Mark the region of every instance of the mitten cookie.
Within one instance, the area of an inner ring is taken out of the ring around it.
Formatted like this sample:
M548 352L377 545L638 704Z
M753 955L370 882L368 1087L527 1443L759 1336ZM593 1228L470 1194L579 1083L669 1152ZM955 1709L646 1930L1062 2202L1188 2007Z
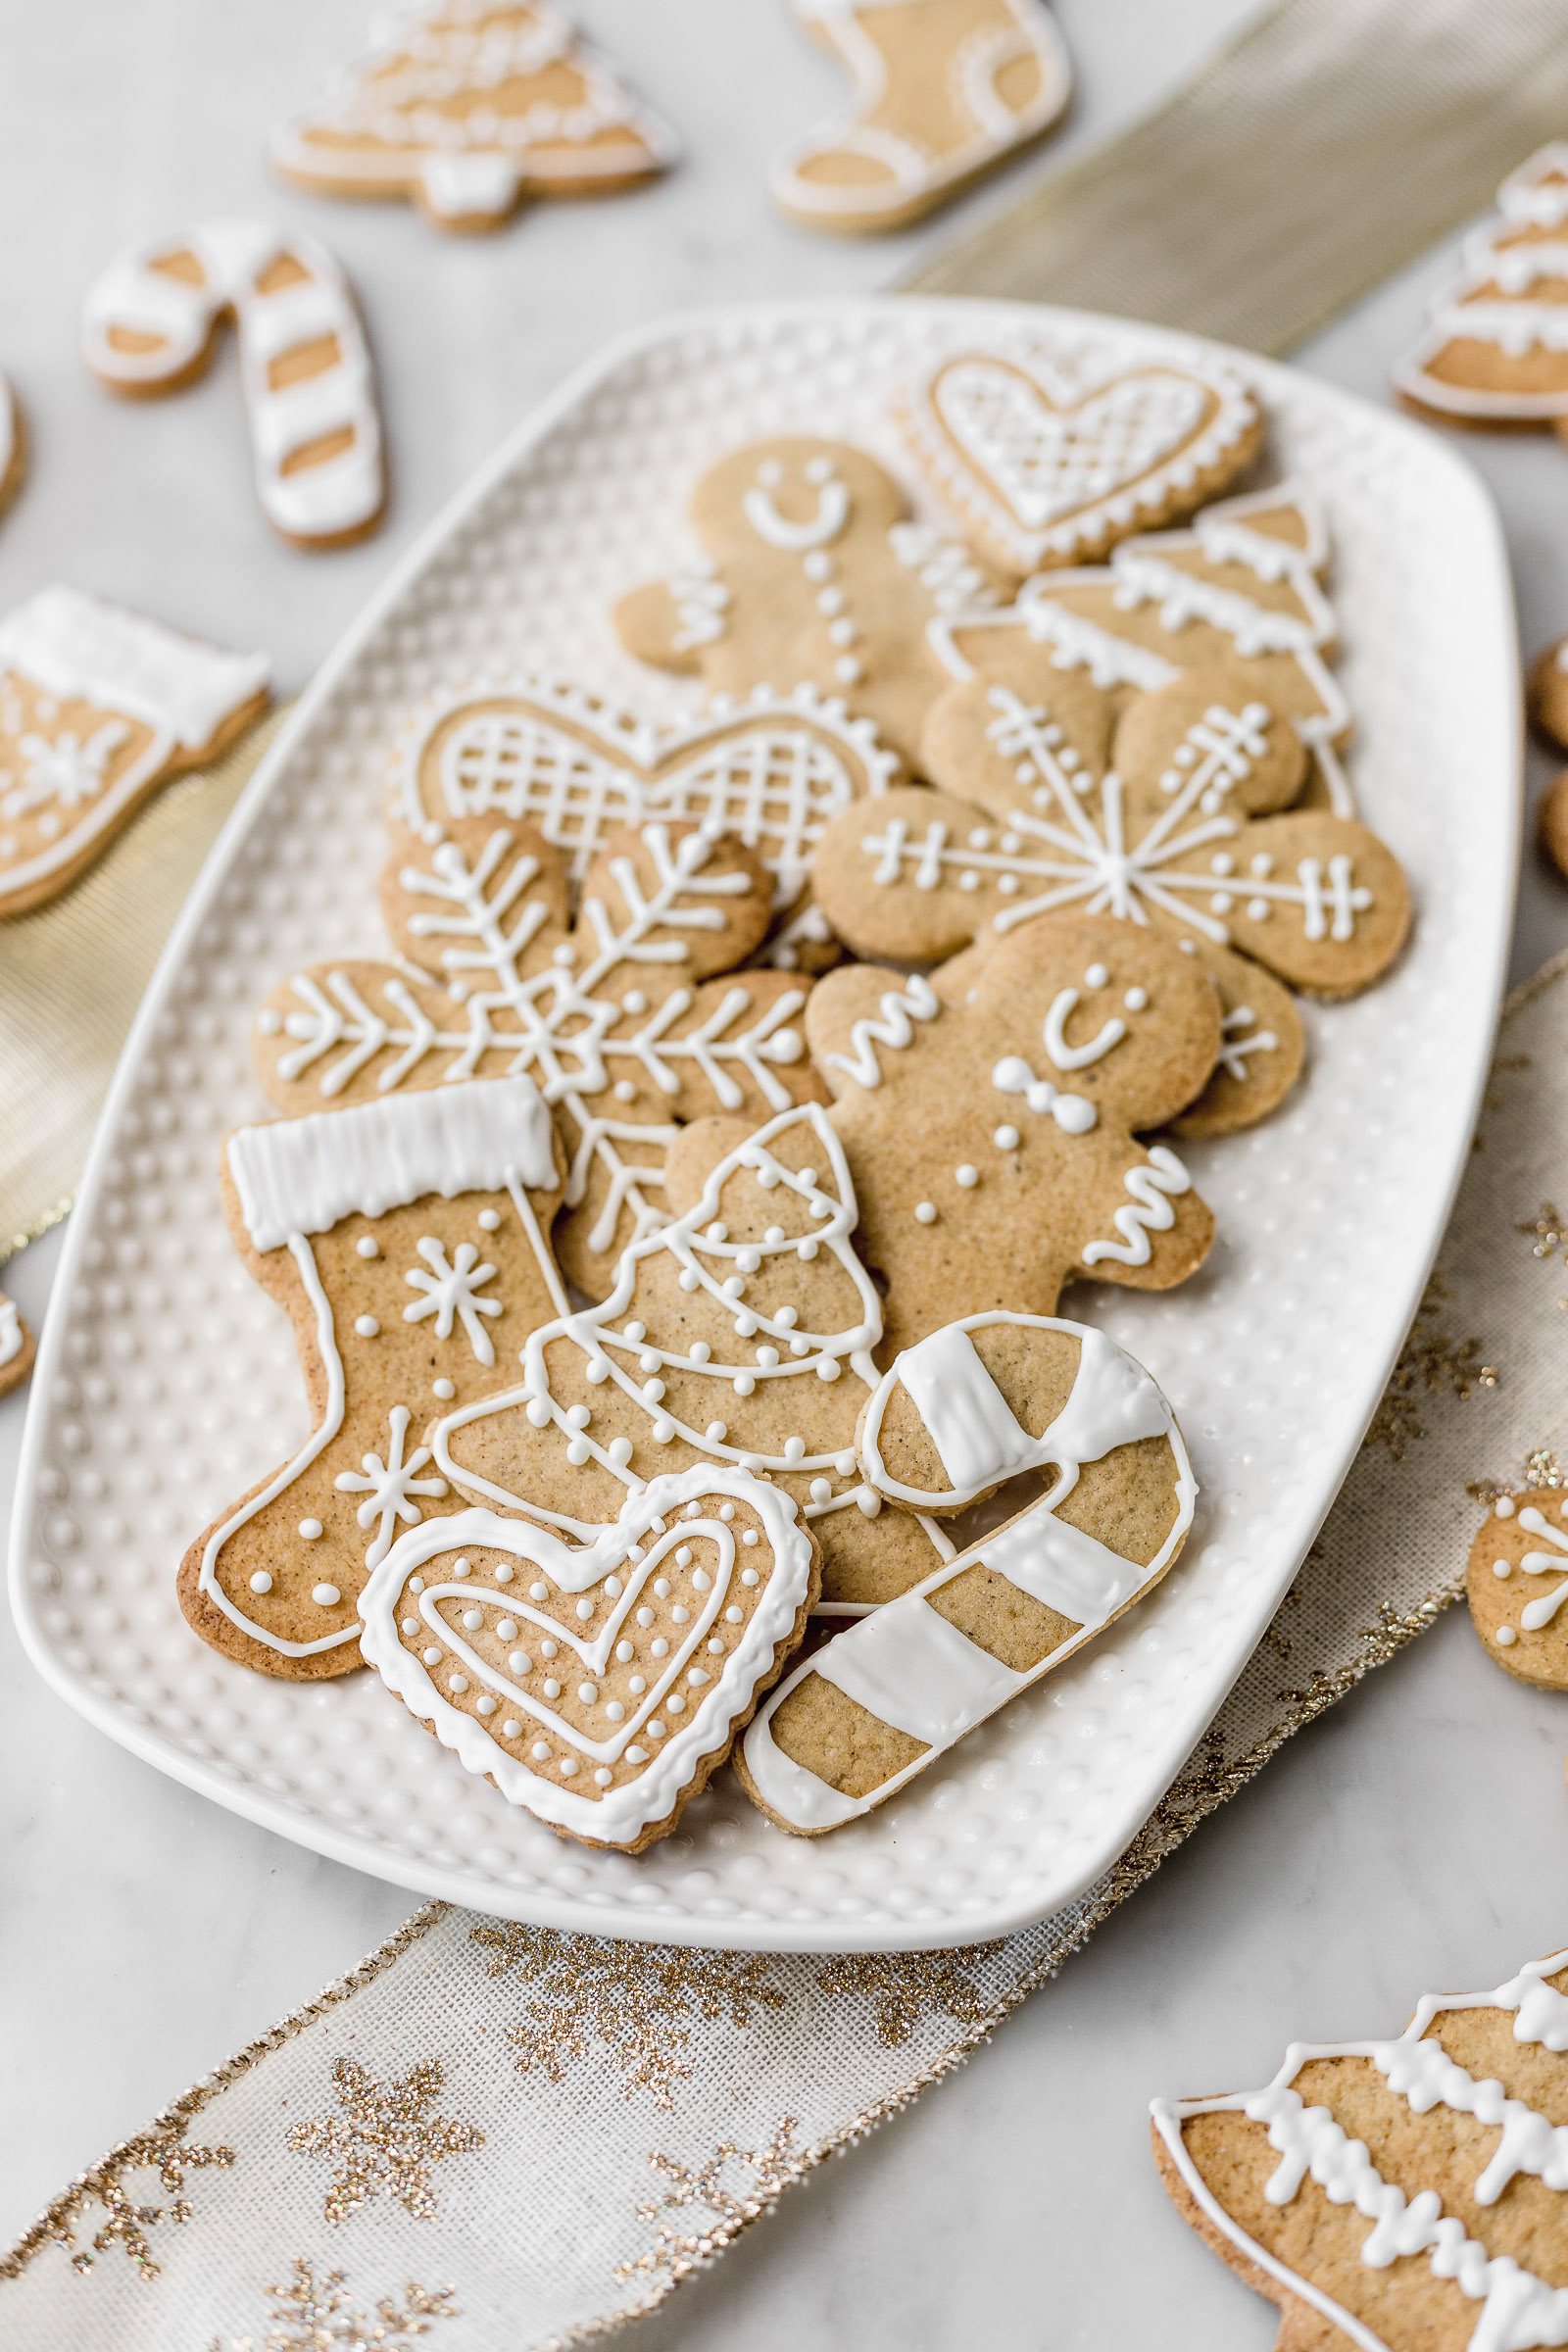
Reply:
M268 662L261 655L231 655L70 587L44 588L0 621L0 916L24 911L62 891L99 856L119 829L163 781L217 757L260 714L268 700Z
M707 1463L652 1482L624 1497L616 1519L580 1544L484 1509L471 1509L410 1531L374 1571L362 1598L362 1650L392 1691L474 1773L563 1836L590 1846L638 1853L673 1830L684 1804L704 1787L803 1636L817 1587L817 1547L792 1497L767 1481Z
M650 822L609 839L588 870L575 926L568 919L564 860L533 827L476 815L396 832L380 897L397 962L325 962L290 976L262 1007L255 1040L258 1073L271 1101L287 1112L527 1070L554 1110L568 1170L551 1242L568 1281L594 1298L610 1290L622 1248L664 1221L664 1159L682 1124L716 1112L745 1116L749 1127L797 1101L826 1099L797 1026L810 984L777 971L734 971L760 943L770 920L770 881L755 852L707 828Z
M1196 352L1190 359L1107 368L1063 349L1028 343L1013 350L962 350L949 354L908 384L895 403L895 415L933 489L998 565L1020 578L1043 568L1095 560L1133 532L1183 519L1250 465L1261 442L1264 421L1253 395L1229 369Z
M732 453L702 478L693 494L690 516L704 556L679 576L633 591L616 606L613 617L623 644L638 659L677 672L701 674L710 688L741 700L761 684L786 691L803 681L869 718L906 760L916 757L924 711L948 680L924 631L933 616L994 603L996 586L963 547L911 520L904 493L873 458L844 443L798 436L752 445Z
M1474 1624L1492 1657L1518 1679L1544 1688L1568 1690L1568 1506L1560 1490L1545 1489L1500 1497L1472 1544L1467 1572L1467 1595Z
M1568 1951L1557 1951L1490 1991L1423 1998L1402 2035L1343 2043L1291 2045L1277 2077L1257 2091L1152 2104L1153 2151L1165 2185L1183 2217L1230 2267L1281 2310L1276 2352L1493 2352L1568 2342L1568 2180L1562 2123L1568 2081Z
M480 232L498 227L528 198L601 193L636 184L667 169L679 152L671 133L631 96L608 62L582 39L566 16L543 0L416 0L397 10L372 51L350 67L319 104L273 135L270 161L283 178L316 194L344 197L413 197L436 227Z
M123 252L91 288L83 314L82 346L87 365L108 389L137 398L176 391L205 372L224 318L235 324L258 497L268 520L291 543L306 550L339 547L366 537L381 519L386 494L379 415L369 353L350 287L336 261L314 238L252 218L209 220Z
M962 1004L943 1004L927 982L858 964L831 974L815 988L805 1021L811 1052L837 1097L831 1113L858 1196L860 1250L885 1281L885 1347L899 1350L954 1318L997 1308L1052 1314L1062 1285L1075 1275L1160 1290L1185 1280L1205 1258L1214 1221L1177 1155L1159 1144L1146 1152L1133 1136L1173 1118L1203 1090L1222 1044L1218 999L1202 970L1166 937L1106 915L1025 925L998 943Z
M901 1505L953 1513L1025 1473L1053 1470L1047 1493L906 1593L840 1634L794 1672L755 1720L735 1760L746 1791L782 1829L818 1836L880 1805L994 1712L1053 1669L1149 1591L1177 1557L1191 1523L1197 1488L1168 1403L1142 1366L1099 1332L1077 1324L1014 1314L991 1314L945 1325L899 1358L868 1403L858 1446L870 1485Z
M799 1502L823 1550L822 1602L836 1613L858 1614L920 1582L952 1549L928 1518L887 1510L861 1477L855 1452L856 1422L878 1378L872 1355L883 1330L879 1297L852 1243L858 1209L845 1153L820 1105L787 1111L751 1136L720 1119L688 1128L675 1153L688 1159L690 1205L666 1228L626 1250L612 1295L600 1306L558 1320L528 1337L521 1384L447 1415L429 1434L438 1468L464 1494L528 1515L588 1543L632 1493L663 1474L724 1463L771 1478Z
M1497 219L1465 241L1461 278L1439 299L1427 332L1394 370L1394 387L1407 402L1457 422L1473 424L1553 422L1568 413L1568 147L1557 142L1542 148L1503 182L1497 197Z
M229 1657L281 1678L312 1679L345 1673L360 1663L356 1604L368 1571L383 1560L402 1525L414 1525L449 1492L419 1435L441 1405L496 1386L525 1333L564 1305L541 1228L554 1208L560 1176L549 1109L527 1076L441 1089L235 1131L225 1147L224 1210L247 1270L290 1314L305 1372L314 1427L303 1448L227 1511L188 1548L178 1574L179 1603L196 1633Z
M36 1337L10 1297L0 1294L0 1398L24 1385L30 1374L36 1354Z
M780 158L769 176L774 198L785 212L804 224L840 233L871 233L903 226L922 217L1049 128L1064 112L1071 94L1071 67L1059 34L1042 0L792 0L797 19L844 65L854 84L854 113L816 132Z

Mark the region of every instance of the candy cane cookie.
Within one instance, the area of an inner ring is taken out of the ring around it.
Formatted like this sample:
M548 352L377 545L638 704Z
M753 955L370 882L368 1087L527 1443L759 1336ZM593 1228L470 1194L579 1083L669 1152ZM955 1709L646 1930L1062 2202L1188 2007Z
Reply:
M349 284L337 263L314 238L251 218L223 218L190 225L122 253L90 289L82 318L82 347L87 366L108 389L134 398L161 396L196 380L208 366L223 320L235 323L258 496L267 518L291 544L314 550L350 544L372 531L383 515L386 492L381 430L370 356Z

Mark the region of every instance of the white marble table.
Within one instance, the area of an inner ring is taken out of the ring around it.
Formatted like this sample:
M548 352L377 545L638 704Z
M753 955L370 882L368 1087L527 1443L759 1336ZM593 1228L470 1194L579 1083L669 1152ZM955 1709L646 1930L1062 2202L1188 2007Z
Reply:
M281 687L298 687L386 566L526 405L608 334L672 307L763 294L879 287L936 235L866 246L807 239L772 220L755 164L834 96L837 81L787 28L778 0L585 0L584 13L688 138L692 159L666 185L635 199L537 213L488 244L440 243L400 210L311 205L267 185L259 131L358 40L362 0L59 0L47 11L2 0L0 186L18 230L6 254L0 352L30 412L34 478L0 533L0 607L59 575L276 656ZM1175 2221L1147 2159L1147 2098L1256 2080L1289 2040L1395 2028L1427 1983L1484 1983L1568 1933L1561 1884L1568 1709L1497 1675L1455 1614L1296 1742L1210 1823L963 2072L786 2201L778 2215L641 2330L641 2352L915 2351L958 2345L1264 2347L1273 2320ZM411 1908L407 1894L318 1859L209 1806L90 1732L33 1677L6 1621L0 1638L0 2245L68 2176L378 1939ZM262 207L315 228L354 270L381 364L397 496L391 526L366 549L302 559L272 541L250 500L232 363L177 405L113 408L86 381L74 352L77 295L117 243L205 212ZM1146 105L1250 10L1251 0L1061 0L1083 85L1070 142L1093 138ZM1568 460L1544 438L1468 444L1505 511L1527 647L1568 626ZM1375 398L1443 263L1427 262L1313 345L1305 364ZM1528 861L1515 972L1568 943L1568 891ZM46 1240L7 1268L6 1285L41 1318L58 1252ZM0 1405L0 1501L9 1496L24 1407ZM1006 194L998 186L970 200L970 220Z

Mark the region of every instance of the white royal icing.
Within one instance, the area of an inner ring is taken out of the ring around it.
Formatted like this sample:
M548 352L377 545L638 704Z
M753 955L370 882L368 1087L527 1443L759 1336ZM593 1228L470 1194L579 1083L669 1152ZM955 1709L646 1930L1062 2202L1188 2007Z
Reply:
M20 1312L14 1301L0 1295L0 1367L9 1362L21 1353L24 1343Z
M1149 1233L1170 1231L1176 1215L1170 1200L1189 1192L1192 1179L1182 1162L1167 1146L1151 1146L1147 1163L1134 1165L1125 1171L1123 1182L1133 1200L1115 1211L1112 1222L1122 1238L1119 1243L1098 1238L1081 1250L1081 1261L1087 1268L1109 1258L1134 1267L1149 1263L1152 1252Z
M1424 406L1461 417L1503 420L1544 420L1568 413L1568 382L1539 389L1457 383L1432 371L1434 363L1457 341L1481 341L1517 360L1537 351L1568 353L1568 305L1534 298L1540 281L1568 275L1568 246L1550 233L1568 224L1568 148L1559 141L1538 151L1502 184L1495 219L1465 241L1461 277L1435 302L1428 331L1393 371L1396 387Z
M0 619L0 665L18 672L60 699L81 699L135 717L186 752L205 746L232 712L254 698L267 685L270 665L265 655L234 655L166 628L150 619L65 584L43 588Z

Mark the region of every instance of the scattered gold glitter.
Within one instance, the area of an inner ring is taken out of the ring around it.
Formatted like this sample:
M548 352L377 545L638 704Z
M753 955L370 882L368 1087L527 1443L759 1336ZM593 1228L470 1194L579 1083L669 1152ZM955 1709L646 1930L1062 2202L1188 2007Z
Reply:
M120 2244L144 2279L156 2278L161 2268L148 2243L146 2231L167 2220L182 2226L193 2217L189 2199L175 2193L170 2206L134 2202L125 2185L125 2175L144 2169L155 2171L165 2190L177 2193L184 2187L184 2171L233 2165L235 2152L227 2146L196 2146L185 2143L178 2123L148 2128L79 2178L67 2199L59 2200L37 2227L39 2243L53 2239L70 2248L77 2245L74 2224L89 2200L101 2206L108 2217L88 2247L72 2253L72 2266L81 2273L91 2269L98 2254ZM0 2267L0 2276L16 2276L9 2263Z
M537 1984L540 1997L527 2003L527 2022L508 2030L521 2074L539 2066L553 2082L563 2082L568 2063L588 2057L595 2042L611 2052L623 2075L622 2095L629 2098L646 2088L661 2109L672 2109L674 2082L691 2075L688 2019L721 2020L746 2030L760 2008L784 2008L787 1997L770 1979L770 1962L762 1956L622 1942L513 1924L472 1929L472 1940L493 1950L488 1973L499 1977L513 1970Z
M1539 1259L1551 1257L1559 1252L1568 1237L1568 1229L1554 1203L1543 1202L1536 1219L1517 1223L1515 1230L1524 1235L1533 1237L1532 1254Z
M1544 1447L1538 1447L1527 1454L1522 1484L1525 1489L1559 1488L1568 1482L1553 1451Z
M705 2165L694 2171L666 2154L651 2153L648 2162L673 2184L659 2200L636 2207L636 2220L655 2225L655 2244L639 2255L614 2267L616 2277L629 2278L639 2274L664 2274L673 2281L713 2256L774 2201L784 2185L805 2169L800 2155L791 2145L797 2118L785 2117L763 2149L752 2153L723 2141ZM701 2207L712 2217L706 2227L688 2232L677 2230L662 2215ZM751 2179L732 2191L720 2178L730 2163L750 2168Z
M280 2310L261 2341L249 2335L230 2339L228 2352L372 2352L381 2346L392 2352L428 2333L431 2321L461 2317L451 2288L431 2294L413 2279L405 2284L401 2302L383 2296L370 2316L353 2306L345 2289L346 2273L334 2270L318 2281L310 2261L298 2256L292 2264L293 2278L288 2284L268 2284L264 2293L278 2299ZM209 2352L224 2352L221 2340L214 2337Z
M1495 1367L1481 1362L1481 1342L1473 1338L1458 1343L1433 1324L1448 1295L1440 1277L1434 1274L1363 1442L1366 1446L1383 1444L1395 1461L1402 1460L1410 1443L1426 1435L1417 1400L1421 1395L1446 1391L1466 1401L1476 1390L1496 1388L1500 1375Z
M382 2192L395 2197L413 2218L433 2219L437 2208L429 2172L437 2161L483 2146L485 2134L477 2127L425 2113L442 2086L445 2070L437 2060L424 2060L387 2089L371 2080L355 2060L340 2057L332 2070L342 2115L300 2123L290 2132L287 2145L296 2152L328 2158L344 2168L325 2193L325 2219L336 2224Z
M869 2000L878 2036L884 2046L902 2045L928 2015L941 2013L969 2025L983 2014L987 2003L970 1972L979 1961L994 1956L1000 1946L996 1943L935 1951L848 1954L835 1957L816 1977L817 1985L832 1995Z

